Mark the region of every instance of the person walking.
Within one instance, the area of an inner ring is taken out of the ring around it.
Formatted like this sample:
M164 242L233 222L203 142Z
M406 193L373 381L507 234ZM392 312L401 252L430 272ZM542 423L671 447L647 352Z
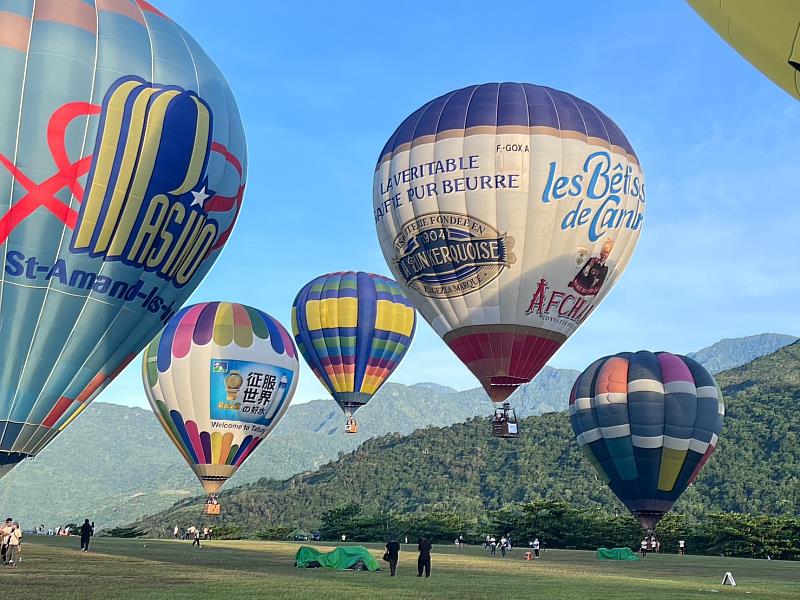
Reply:
M421 577L424 569L426 579L430 576L431 566L431 556L432 544L425 538L423 537L419 539L418 548L419 553L418 562L418 577Z
M179 539L179 527L176 525L174 528L174 537L176 540Z
M86 519L84 523L80 528L81 542L81 552L86 552L89 548L90 539L93 534L93 529L88 519Z
M533 542L533 546L534 556L536 558L540 558L540 542L538 538L535 538Z
M4 564L14 566L19 560L19 554L22 535L22 531L18 522L14 522L11 526L11 530L9 533L6 543L7 548L6 553L6 560Z
M502 557L506 557L506 553L508 548L508 541L507 539L504 535L502 538L501 536L500 544Z
M195 527L193 527L194 532L193 533L193 541L192 545L194 548L195 544L199 548L201 548L201 535L200 530Z
M400 543L394 540L391 540L385 545L386 549L386 559L389 564L391 577L396 577L396 571L399 559Z
M645 558L647 555L648 547L648 543L647 539L643 539L641 542L640 547L642 558Z
M495 556L496 554L496 550L497 544L495 536L492 535L489 540L489 547L491 556Z

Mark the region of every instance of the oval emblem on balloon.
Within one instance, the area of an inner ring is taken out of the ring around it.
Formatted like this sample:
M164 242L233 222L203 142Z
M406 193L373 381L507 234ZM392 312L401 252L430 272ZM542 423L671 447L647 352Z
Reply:
M490 225L468 215L453 213L432 213L420 216L405 224L394 242L396 268L408 286L423 295L434 298L448 298L479 289L490 282L516 260L512 250L515 239L505 234L501 234Z

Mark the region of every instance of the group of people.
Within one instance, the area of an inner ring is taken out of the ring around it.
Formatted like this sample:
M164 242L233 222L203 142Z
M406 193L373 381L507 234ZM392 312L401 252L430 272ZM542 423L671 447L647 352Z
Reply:
M213 535L213 529L209 527L205 527L201 530L195 526L191 526L185 529L184 538L186 540L192 539L192 546L202 547L201 544L201 540L211 540ZM174 528L174 539L180 539L180 528L176 525Z
M500 537L499 541L494 535L487 535L484 544L484 549L489 551L492 556L496 556L497 550L499 548L503 557L506 557L507 553L511 551L513 546L510 534L507 534Z
M653 553L660 553L661 545L655 536L646 537L641 541L640 546L640 550L642 557L647 557L648 552Z
M2 564L12 566L16 565L21 559L21 551L22 530L19 523L9 517L5 521L4 525L0 531L0 536L2 536L2 545L0 550L0 554L2 558Z
M643 539L640 544L640 552L643 558L646 557L648 553L655 553L660 554L661 550L661 542L653 535ZM686 541L682 539L678 541L678 547L679 555L684 556L686 553Z
M431 557L432 545L427 538L423 537L418 539L418 550L419 554L417 563L418 571L417 577L422 577L423 573L426 578L430 577L431 567ZM385 544L386 551L383 557L389 564L391 577L395 577L399 559L400 543L395 540L391 540ZM405 539L407 544L407 536Z

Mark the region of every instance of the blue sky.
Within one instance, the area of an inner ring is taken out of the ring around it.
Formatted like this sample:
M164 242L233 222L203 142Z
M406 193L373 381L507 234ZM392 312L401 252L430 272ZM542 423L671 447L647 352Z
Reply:
M234 233L221 257L190 301L229 300L258 306L289 326L290 306L299 287L318 274L339 270L365 270L390 275L378 245L371 209L372 175L378 152L401 120L425 102L455 88L491 81L525 81L566 90L598 106L624 130L639 156L648 184L648 210L639 245L623 277L601 306L550 362L551 366L580 369L599 356L624 350L693 351L723 338L766 332L800 333L800 202L798 196L800 106L731 49L682 1L549 2L446 2L364 3L161 0L155 3L199 41L225 74L238 100L248 138L249 174L244 206ZM408 384L431 380L465 390L479 384L422 319L414 344L392 380ZM99 400L147 407L136 362L132 364ZM327 397L324 390L304 363L295 402Z

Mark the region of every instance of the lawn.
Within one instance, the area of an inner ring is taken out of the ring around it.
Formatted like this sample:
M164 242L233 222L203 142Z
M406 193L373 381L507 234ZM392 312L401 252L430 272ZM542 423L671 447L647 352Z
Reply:
M6 590L12 589L19 598L87 599L92 598L199 598L206 597L333 600L446 598L605 599L683 599L720 597L800 599L800 563L714 557L658 555L639 562L598 561L592 552L548 550L538 562L523 561L523 549L515 549L508 558L490 557L480 548L434 548L432 576L429 580L416 578L416 556L411 545L402 547L398 577L391 579L386 571L374 573L295 569L292 559L299 543L232 541L207 541L202 549L192 548L190 542L158 540L95 538L89 553L80 554L78 538L26 537L20 565L1 568ZM739 586L734 588L720 586L724 571L732 571ZM383 553L377 545L368 546L378 558Z

